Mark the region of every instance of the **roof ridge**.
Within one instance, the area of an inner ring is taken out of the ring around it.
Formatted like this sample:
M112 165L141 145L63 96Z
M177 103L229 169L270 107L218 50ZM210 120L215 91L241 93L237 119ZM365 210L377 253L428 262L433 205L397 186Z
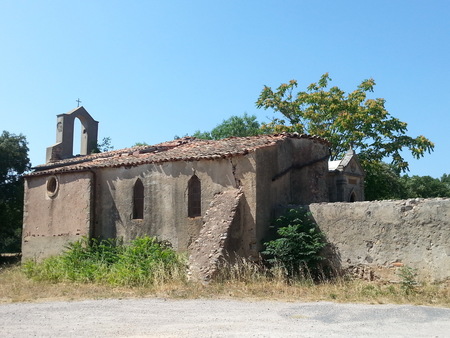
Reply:
M87 170L95 168L129 166L135 166L143 164L182 161L197 161L203 159L209 160L227 158L234 156L244 155L262 148L272 146L288 138L303 138L329 145L328 141L318 136L295 133L281 133L277 134L265 134L253 136L241 137L234 137L218 140L206 140L193 137L184 137L180 139L165 142L154 145L146 145L114 150L106 152L74 157L58 161L37 166L32 169L36 170L26 176L40 175L50 173Z

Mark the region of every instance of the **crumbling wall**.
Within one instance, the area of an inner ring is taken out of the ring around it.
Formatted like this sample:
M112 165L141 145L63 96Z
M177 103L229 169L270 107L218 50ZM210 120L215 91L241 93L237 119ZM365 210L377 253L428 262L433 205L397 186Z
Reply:
M230 241L231 234L233 226L239 225L239 221L240 216L238 208L242 195L242 189L232 189L216 195L205 215L203 218L204 222L198 238L193 242L189 248L190 255L189 258L189 271L191 279L207 282L217 273L222 263L230 258L230 254L234 253L230 250L233 245Z
M241 236L247 244L245 255L251 250L255 251L254 221L255 207L251 202L254 198L254 168L252 153L246 156L237 156L232 159L221 159L193 161L179 161L145 165L133 167L105 168L96 171L96 198L95 202L96 220L94 235L103 238L123 238L126 243L140 236L154 236L170 242L175 250L181 252L187 252L190 244L198 237L204 221L202 217L188 217L188 182L194 174L201 180L201 214L204 215L217 194L231 189L241 187L249 202L245 206L245 212L243 221L247 227L241 232ZM144 219L133 219L133 187L138 177L144 185Z
M334 253L335 261L340 268L358 273L362 278L388 280L398 280L397 270L403 266L408 266L417 270L419 279L434 281L450 279L450 199L435 198L437 199L416 199L392 201L380 201L345 203L320 203L308 205L313 217L321 230L326 236Z

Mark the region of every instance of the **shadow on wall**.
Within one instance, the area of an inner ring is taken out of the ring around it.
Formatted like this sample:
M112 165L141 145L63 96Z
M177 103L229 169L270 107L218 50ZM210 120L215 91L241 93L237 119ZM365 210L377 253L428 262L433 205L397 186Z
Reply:
M115 191L115 187L113 183L114 179L110 181L107 181L107 185L108 189L106 189L105 193L97 195L95 201L95 217L94 236L98 238L104 239L117 238L117 224L123 225L117 206L116 207L115 197L112 191Z
M297 206L306 209L310 218L314 223L316 227L323 235L326 245L321 252L321 256L324 257L322 264L323 269L328 275L337 277L342 276L346 273L345 272L342 265L342 261L340 253L338 247L327 239L326 234L322 232L314 217L311 213L308 206Z
M229 239L227 242L226 251L229 256L227 257L230 262L234 263L237 257L250 257L255 255L253 251L255 246L255 220L251 214L250 207L246 199L244 193L240 199L236 212L236 214L229 230ZM249 228L245 226L250 224L253 225Z
M337 247L327 239L326 234L322 232L313 216L310 212L308 206L302 205L290 205L280 206L274 210L274 216L268 231L262 243L266 243L280 237L277 232L280 227L288 226L288 224L276 225L275 220L286 213L287 210L294 209L304 210L316 229L317 230L322 233L323 238L323 242L325 245L319 254L323 259L318 266L323 278L327 279L344 275L345 273L343 268L341 256Z

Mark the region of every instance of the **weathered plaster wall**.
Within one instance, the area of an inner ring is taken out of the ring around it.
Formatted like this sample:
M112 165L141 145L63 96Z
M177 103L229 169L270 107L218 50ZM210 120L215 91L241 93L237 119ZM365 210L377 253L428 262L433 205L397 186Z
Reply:
M274 212L279 206L289 204L305 204L328 201L328 190L326 176L328 172L328 148L325 144L307 139L291 139L278 145L278 147L259 149L256 154L257 166L257 212L256 217L258 248L261 249L261 243L267 233L270 223L274 216Z
M246 154L223 158L169 162L131 166L93 168L91 172L72 172L61 175L60 192L52 198L47 194L47 205L39 200L46 192L47 176L32 176L27 179L30 185L26 197L28 207L26 228L30 229L59 223L61 228L54 228L48 236L59 236L63 233L75 231L76 235L91 235L103 238L121 237L127 242L139 236L147 235L170 241L177 251L187 251L192 242L196 240L205 221L204 217L216 195L238 188L243 193L230 232L230 249L241 256L257 259L261 248L261 241L265 236L273 216L273 210L280 205L291 203L308 203L328 200L326 176L328 171L327 163L328 147L322 142L304 138L293 138ZM201 181L201 217L188 217L188 183L194 174ZM46 244L42 240L30 242L30 235L23 239L29 256L34 252L59 253L66 242L77 238L64 240L62 244L55 244L58 238ZM133 219L133 192L137 178L142 181L144 188L144 210L142 219ZM74 229L74 224L80 225L79 217L84 219L88 226ZM49 213L40 213L40 208L52 209ZM83 183L87 177L90 183Z
M417 269L420 278L431 280L442 280L450 278L450 199L412 199L401 201L384 201L345 203L331 203L311 204L309 208L320 229L324 232L328 240L334 247L338 264L345 269L353 269L364 277L392 280L398 279L395 271L402 266L407 266Z
M96 172L96 203L97 221L95 227L95 235L105 237L122 237L127 241L139 236L149 235L170 241L176 250L186 251L192 241L198 237L203 222L202 217L188 218L188 181L194 174L201 180L202 200L202 215L204 215L215 195L222 192L242 185L244 193L250 200L254 200L254 160L251 154L230 159L167 162L160 164L151 164L128 168L104 168ZM133 187L138 177L142 180L144 187L144 219L132 219L133 197ZM255 206L250 201L246 206L246 211L243 222L247 227L243 234L247 243L246 254L252 245L256 248L254 236L254 222Z
M59 254L69 242L77 241L83 236L89 236L91 227L91 216L92 172L79 172L68 174L60 174L53 176L39 176L25 178L25 196L23 229L22 252L23 259L35 259L39 260L52 255ZM49 194L47 186L49 179L56 179L57 186L54 194Z

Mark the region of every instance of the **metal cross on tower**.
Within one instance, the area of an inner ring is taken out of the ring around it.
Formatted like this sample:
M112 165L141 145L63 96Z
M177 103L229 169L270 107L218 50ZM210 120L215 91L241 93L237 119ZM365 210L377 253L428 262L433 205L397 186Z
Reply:
M77 103L77 107L79 107L81 102L82 102L78 97L76 101Z

